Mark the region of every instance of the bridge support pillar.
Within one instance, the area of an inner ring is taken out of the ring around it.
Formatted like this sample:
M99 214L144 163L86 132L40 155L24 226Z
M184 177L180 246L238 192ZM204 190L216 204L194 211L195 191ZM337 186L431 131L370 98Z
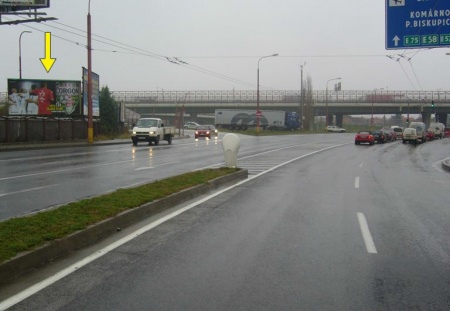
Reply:
M194 122L198 122L198 115L199 114L195 113L190 112L189 115L190 113L190 121Z
M343 116L345 116L341 113L337 113L336 116L336 125L340 127L343 127Z
M437 122L443 123L447 128L447 113L439 113L435 114L437 115Z
M422 112L421 114L422 118L422 122L427 126L431 123L430 122L431 113L427 112Z

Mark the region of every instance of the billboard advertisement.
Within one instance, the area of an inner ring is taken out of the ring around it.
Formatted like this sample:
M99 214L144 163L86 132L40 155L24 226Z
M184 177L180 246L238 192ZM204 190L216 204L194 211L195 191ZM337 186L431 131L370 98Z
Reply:
M0 0L0 12L11 12L31 9L48 8L50 5L50 0Z
M49 80L25 79L8 79L8 92L9 116L23 116L27 115L61 117L79 117L82 115L81 102L81 81Z
M99 75L93 72L92 73L92 101L93 117L100 117L99 100L100 94L99 79ZM88 69L87 69L83 67L83 112L84 116L88 116Z

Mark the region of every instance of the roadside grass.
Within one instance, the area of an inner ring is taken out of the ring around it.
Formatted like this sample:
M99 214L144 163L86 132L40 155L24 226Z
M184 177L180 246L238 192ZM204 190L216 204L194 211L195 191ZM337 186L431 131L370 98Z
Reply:
M0 263L12 258L21 252L30 251L47 243L67 236L75 232L106 219L110 218L122 212L180 191L238 171L240 169L223 167L218 169L208 169L191 172L157 181L133 188L119 189L111 193L74 202L54 209L41 212L29 216L13 218L0 223Z

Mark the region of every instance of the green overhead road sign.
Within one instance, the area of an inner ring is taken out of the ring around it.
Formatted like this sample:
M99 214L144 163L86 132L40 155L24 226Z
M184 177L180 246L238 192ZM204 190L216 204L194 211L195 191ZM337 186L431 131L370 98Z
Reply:
M412 49L450 46L450 0L385 0L386 6L386 45L386 49Z

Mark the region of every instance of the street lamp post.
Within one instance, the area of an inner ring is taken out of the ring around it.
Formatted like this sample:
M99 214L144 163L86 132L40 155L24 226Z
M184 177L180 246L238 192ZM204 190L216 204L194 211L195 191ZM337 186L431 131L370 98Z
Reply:
M92 61L91 30L91 23L90 4L90 0L89 1L87 20L87 37L88 43L87 41L88 67L88 88L87 92L88 100L88 143L93 144L93 114L92 91Z
M326 86L326 122L325 129L328 125L328 84L330 81L337 80L341 80L341 78L339 77L337 78L333 78L328 80Z
M271 55L270 55L262 57L258 60L257 73L257 100L256 119L256 129L257 135L260 131L260 118L259 99L259 64L261 60L265 58L278 56L278 54L273 54Z
M22 72L21 55L21 38L24 33L33 33L30 31L22 31L19 37L19 76L21 80L22 78Z
M301 78L300 93L301 111L301 130L305 129L304 128L304 119L305 121L304 114L304 108L303 91L303 68L306 64L306 62L305 61L303 65L300 65L301 71Z
M372 94L372 104L371 111L372 109L371 114L371 130L373 130L374 116L374 94ZM377 90L382 90L385 88L375 88L374 90L375 96L376 98L376 94Z

